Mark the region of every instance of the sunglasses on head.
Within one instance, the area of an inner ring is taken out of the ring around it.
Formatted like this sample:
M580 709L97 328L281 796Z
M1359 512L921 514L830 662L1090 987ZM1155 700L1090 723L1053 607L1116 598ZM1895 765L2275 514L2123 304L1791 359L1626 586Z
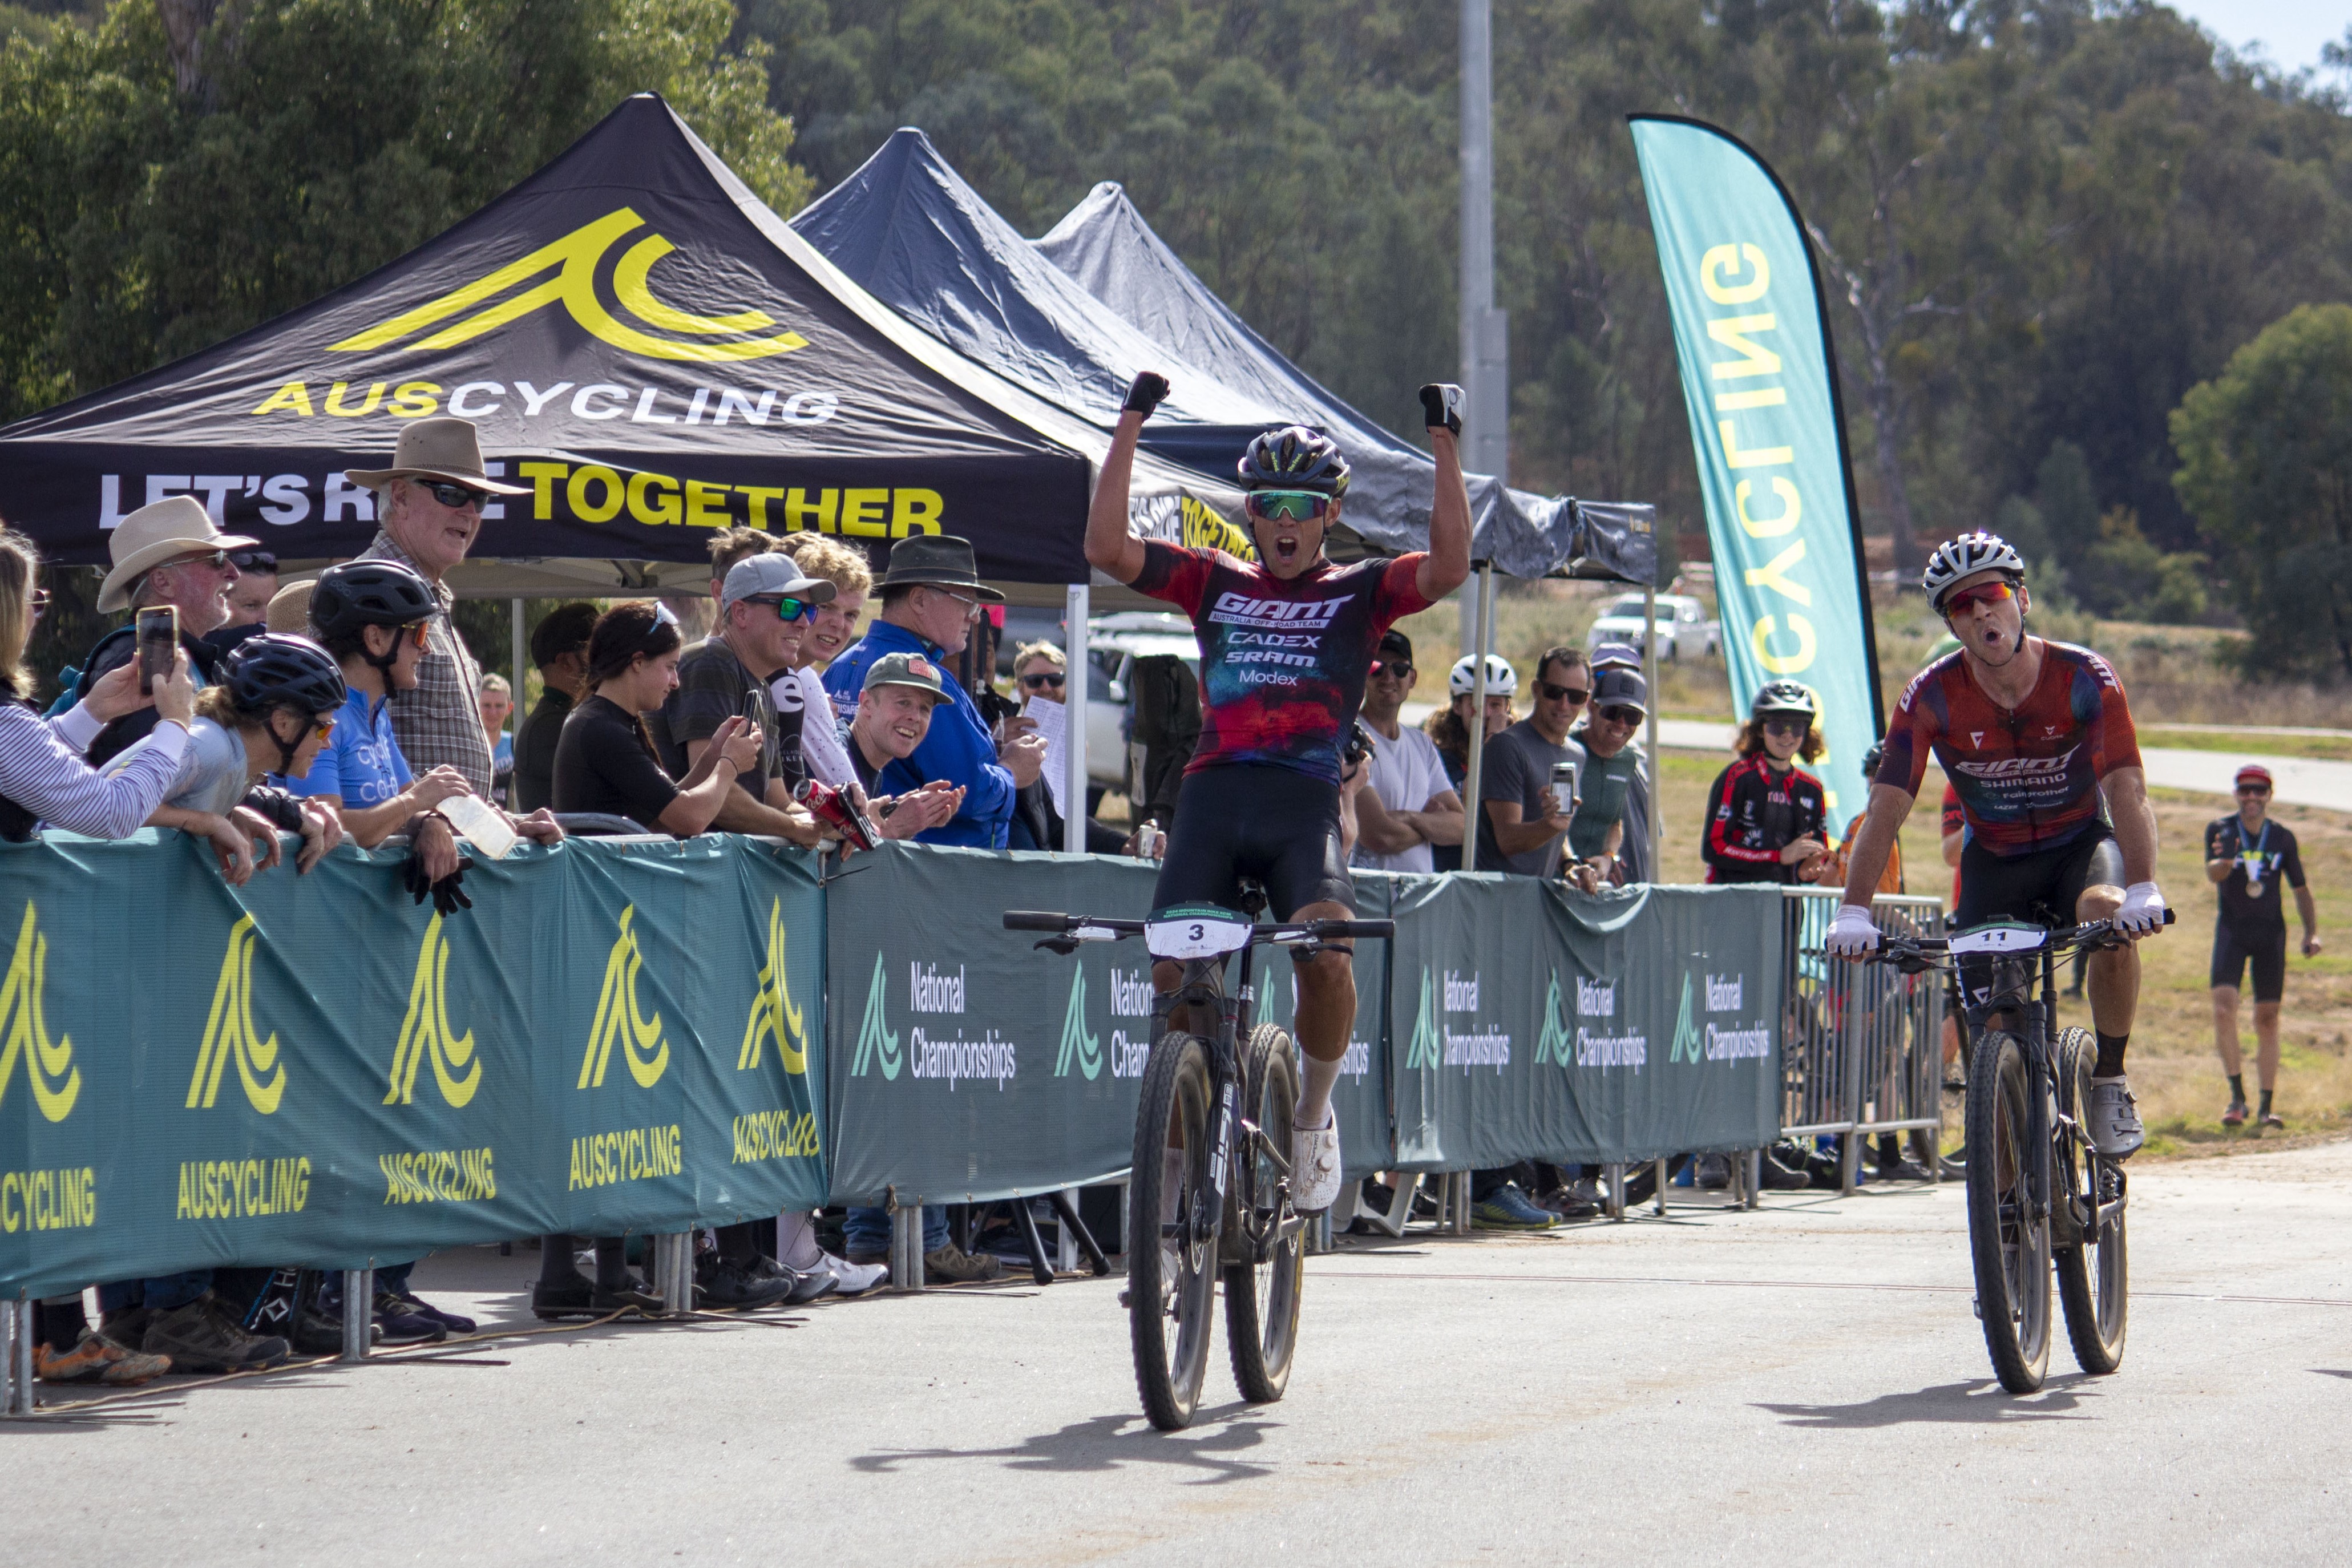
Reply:
M813 618L816 606L814 602L789 596L754 596L741 602L771 605L776 608L779 620L787 623L804 618Z
M1642 709L1619 704L1612 704L1596 710L1596 717L1621 727L1635 727L1642 723L1645 716Z
M1295 520L1318 520L1326 515L1331 498L1318 492L1299 490L1261 490L1249 493L1246 506L1255 516L1270 521L1281 518Z
M1565 700L1571 705L1581 705L1590 699L1590 689L1570 687L1545 680L1538 680L1536 684L1538 691L1545 699L1556 701Z
M272 552L256 549L233 551L227 559L241 571L274 575L278 572L278 559Z
M454 510L460 510L469 505L479 507L488 500L486 494L465 486L446 481L420 479L415 482L443 506Z
M2005 581L1995 581L1949 594L1942 603L1941 613L1948 616L1962 614L1979 605L1990 606L2011 601L2017 596L2017 585Z
M1066 686L1066 674L1058 670L1028 674L1019 677L1020 682L1026 689L1036 690L1048 689L1060 689Z

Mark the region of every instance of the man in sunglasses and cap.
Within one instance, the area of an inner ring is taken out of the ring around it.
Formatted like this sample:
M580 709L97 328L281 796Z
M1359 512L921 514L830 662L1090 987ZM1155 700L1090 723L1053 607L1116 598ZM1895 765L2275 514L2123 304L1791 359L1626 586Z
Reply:
M377 536L360 559L389 559L411 567L431 585L441 610L428 623L427 640L414 689L394 693L388 706L394 731L411 766L422 774L446 765L464 774L476 795L488 800L493 789L492 752L479 714L480 668L448 614L455 596L444 579L467 555L495 498L522 496L530 490L488 477L472 422L443 416L412 422L399 435L393 464L385 469L345 471L352 485L376 491Z
M2295 835L2266 814L2274 785L2269 768L2252 763L2239 768L2232 782L2238 809L2209 825L2205 837L2205 870L2220 894L2210 978L2217 1047L2231 1093L2221 1121L2224 1127L2242 1127L2248 1117L2238 1025L2241 987L2250 963L2253 973L2260 1098L2259 1126L2283 1130L2286 1124L2273 1108L2280 1061L2279 1022L2283 999L2287 937L2282 887L2293 889L2303 929L2302 955L2314 958L2320 951L2315 899L2307 887Z
M1870 902L1901 826L1914 804L1931 750L1958 793L1967 826L1955 927L1969 928L2002 917L2058 926L2109 918L2135 939L2162 931L2167 907L2155 880L2158 832L2124 689L2112 668L2093 651L2027 635L2023 624L2031 606L2021 556L2000 537L1979 531L1945 542L1929 558L1922 585L1960 646L1916 675L1898 702L1827 948L1837 956L1860 957L1878 946ZM2126 1159L2145 1140L2123 1065L2137 1006L2140 964L2135 948L2095 951L2088 963L2088 988L2098 1049L2084 1120L2094 1145L2109 1159Z
M1420 395L1436 468L1427 551L1340 567L1323 553L1348 488L1349 462L1329 437L1298 426L1268 431L1250 442L1238 465L1256 560L1137 538L1129 529L1129 483L1141 425L1170 390L1160 375L1138 375L1120 412L1090 508L1086 549L1090 563L1119 582L1180 607L1192 619L1201 650L1202 729L1185 773L1153 906L1202 903L1236 908L1242 878L1259 879L1282 921L1352 917L1352 890L1340 825L1343 760L1381 637L1396 620L1442 600L1469 575L1470 508L1459 464L1460 389L1426 385ZM1298 1213L1326 1210L1339 1189L1340 1151L1330 1100L1357 1005L1349 944L1337 942L1298 963L1297 1026L1304 1079L1292 1126L1292 1197ZM1155 984L1171 991L1180 976L1176 964L1155 964Z
M1006 848L1017 792L1041 777L1046 742L1034 733L1008 734L1001 742L979 716L979 709L946 668L969 642L985 604L1002 604L1003 595L980 583L971 542L953 535L918 535L895 542L878 587L882 609L860 641L845 649L827 668L823 682L844 728L854 721L868 670L892 653L919 657L938 668L946 699L902 770L922 784L940 780L964 792L952 818L916 835L919 842L991 848Z

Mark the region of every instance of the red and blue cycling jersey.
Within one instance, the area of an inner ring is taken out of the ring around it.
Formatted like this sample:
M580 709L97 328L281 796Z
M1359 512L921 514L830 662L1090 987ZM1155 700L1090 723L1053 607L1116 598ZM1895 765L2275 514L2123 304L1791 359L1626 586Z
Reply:
M1875 781L1916 795L1931 749L1956 791L1971 840L1999 858L2009 858L2067 845L2101 820L2100 781L2115 769L2142 765L2124 688L2106 660L2083 647L2044 640L2041 674L2028 698L2014 710L2004 710L1978 686L1958 650L1933 663L1913 679L1897 706Z
M1381 637L1398 618L1431 606L1415 584L1423 552L1342 566L1324 562L1286 581L1222 552L1145 541L1145 566L1131 586L1178 607L1192 619L1201 648L1202 729L1187 773L1233 763L1267 763L1306 773L1337 785L1341 778L1343 741L1356 717Z

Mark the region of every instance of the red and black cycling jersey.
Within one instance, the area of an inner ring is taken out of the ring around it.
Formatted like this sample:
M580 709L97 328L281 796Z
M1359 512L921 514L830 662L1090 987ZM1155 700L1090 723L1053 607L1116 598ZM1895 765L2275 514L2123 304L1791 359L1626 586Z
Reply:
M1266 763L1302 771L1337 786L1342 777L1342 742L1357 715L1380 638L1395 620L1430 606L1415 584L1423 552L1339 567L1324 561L1288 580L1221 552L1145 541L1145 564L1132 587L1177 606L1192 620L1200 645L1202 722L1198 743L1186 773L1231 763Z
M1931 751L1958 795L1971 842L1998 858L2010 858L2066 845L2100 821L2100 780L2116 769L2142 763L2123 686L2107 661L2080 647L2044 640L2040 677L2023 702L2014 711L2001 708L1977 683L1958 650L1932 663L1911 681L1897 706L1875 782L1916 795Z
M1799 882L1799 865L1781 863L1780 849L1800 838L1813 837L1827 845L1825 793L1820 780L1799 766L1777 771L1763 752L1736 760L1719 774L1709 791L1703 853L1708 883Z

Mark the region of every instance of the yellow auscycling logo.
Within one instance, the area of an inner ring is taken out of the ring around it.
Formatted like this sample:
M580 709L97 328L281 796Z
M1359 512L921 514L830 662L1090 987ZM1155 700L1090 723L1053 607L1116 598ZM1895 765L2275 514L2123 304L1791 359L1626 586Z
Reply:
M669 1048L662 1037L660 1014L646 1019L639 1008L635 985L644 961L633 929L634 905L624 908L618 922L619 933L608 957L598 1004L577 1087L582 1089L603 1086L614 1041L619 1039L630 1075L641 1088L650 1088L662 1078L669 1058Z
M772 1040L786 1074L804 1077L807 1068L803 1014L790 996L786 963L786 935L779 899L772 901L765 961L758 974L758 985L739 1054L738 1071L750 1070L760 1066L765 1041Z
M185 1109L213 1108L228 1062L234 1058L246 1097L256 1110L266 1116L278 1110L287 1081L276 1035L261 1036L252 1017L252 969L257 937L251 914L241 917L231 928L197 1060L185 1100Z
M47 941L38 931L36 906L28 900L13 956L0 987L0 1103L4 1101L21 1056L37 1110L50 1122L62 1122L73 1110L81 1083L79 1068L72 1064L72 1040L63 1035L52 1042L46 1023L44 1003Z
M618 320L607 310L597 290L598 266L610 249L646 222L626 205L466 286L331 345L331 352L361 352L386 347L453 317L462 318L408 347L426 351L453 348L559 301L577 324L604 343L652 359L706 363L739 363L771 357L807 346L807 341L791 330L767 337L746 337L778 325L771 316L755 308L714 317L690 313L666 303L653 293L648 277L652 267L676 248L665 237L649 233L625 250L612 270L613 292L621 305L647 327L693 339L735 338L733 342L686 341L653 336ZM551 270L556 274L499 301L498 297Z
M447 1018L446 987L449 952L441 916L436 912L428 922L414 974L409 1000L390 1072L384 1104L411 1104L420 1066L429 1058L444 1100L453 1109L462 1109L471 1100L480 1082L482 1069L471 1029L459 1037Z

